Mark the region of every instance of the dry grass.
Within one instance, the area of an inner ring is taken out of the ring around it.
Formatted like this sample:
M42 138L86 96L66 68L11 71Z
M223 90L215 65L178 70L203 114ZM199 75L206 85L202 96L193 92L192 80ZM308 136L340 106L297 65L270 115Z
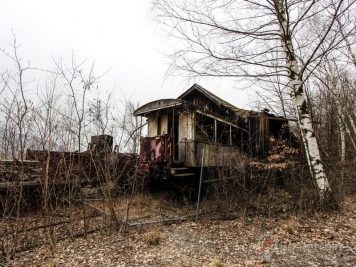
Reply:
M352 231L352 232L356 234L356 223L352 223L350 226L350 227Z
M215 267L227 267L227 265L221 261L219 260L214 262L213 262L212 266Z
M56 242L54 256L46 245L17 254L14 259L5 258L5 266L50 266L49 259L54 259L58 266L117 266L119 262L128 266L262 266L263 262L271 255L271 262L265 265L278 266L321 266L353 266L356 258L353 246L356 239L353 229L355 230L356 196L349 198L349 207L345 207L342 212L334 212L330 213L320 212L317 216L289 217L283 216L283 218L258 215L247 215L248 224L242 219L238 218L234 220L211 220L204 216L199 223L191 222L130 228L125 235L112 231L88 234L86 238L68 239Z
M285 226L286 230L289 234L293 234L295 233L297 228L297 224L295 220L291 219L290 219L286 222Z
M159 245L161 238L161 232L157 229L153 229L145 233L142 237L143 241L148 245L152 246L156 246Z
M134 195L133 196L131 200L131 206L141 210L145 208L148 204L148 199L150 198L146 195L142 193L138 193Z
M137 193L132 197L131 204L132 208L134 208L140 211L153 210L155 210L159 208L161 200L159 199L154 199L150 196L146 194L141 193Z
M56 259L50 259L48 263L47 261L46 267L54 267L58 266L58 264Z

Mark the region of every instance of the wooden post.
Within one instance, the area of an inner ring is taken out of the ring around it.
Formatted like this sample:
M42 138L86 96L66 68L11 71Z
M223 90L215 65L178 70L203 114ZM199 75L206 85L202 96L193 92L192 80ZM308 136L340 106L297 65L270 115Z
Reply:
M196 211L196 222L198 219L199 211L200 197L201 193L202 179L203 173L204 157L204 149L203 147L202 153L201 164L200 173L199 186L198 191L198 195Z
M214 123L214 143L217 143L217 122L215 118Z
M232 146L232 127L233 126L229 125L229 145Z

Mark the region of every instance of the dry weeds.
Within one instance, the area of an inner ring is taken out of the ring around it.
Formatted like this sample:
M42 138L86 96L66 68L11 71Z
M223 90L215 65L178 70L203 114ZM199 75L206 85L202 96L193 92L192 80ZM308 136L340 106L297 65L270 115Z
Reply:
M346 199L347 205L343 211L331 213L319 213L314 216L298 216L283 218L278 216L270 217L263 215L248 215L245 219L223 220L214 220L204 217L199 223L187 222L170 225L156 225L139 228L129 228L127 232L121 234L114 230L98 232L89 235L85 238L69 239L57 242L52 251L48 245L44 245L33 250L20 253L13 259L6 259L5 266L214 266L217 262L229 267L240 266L260 266L264 264L272 266L354 266L356 259L356 239L354 229L356 222L356 197ZM159 242L155 245L149 245L150 240L156 240L159 232Z
M155 246L159 245L160 241L161 235L160 231L157 229L153 229L143 234L142 238L145 243L151 246Z

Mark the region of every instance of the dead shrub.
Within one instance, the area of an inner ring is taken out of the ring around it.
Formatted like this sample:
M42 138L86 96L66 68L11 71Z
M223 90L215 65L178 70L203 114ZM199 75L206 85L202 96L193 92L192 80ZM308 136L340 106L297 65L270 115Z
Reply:
M159 207L160 201L159 199L154 199L149 195L142 193L136 193L132 198L131 202L132 207L136 208L139 210L143 211L147 209L150 210L156 209Z
M213 263L213 267L227 267L227 265L220 261L217 261Z
M131 202L132 207L137 207L139 209L143 209L147 204L147 196L145 194L141 193L135 193L137 194L133 195Z
M350 227L352 231L352 232L356 234L356 223L352 223L350 226Z
M58 266L58 261L55 259L50 259L49 262L47 262L46 266L49 267L54 267Z
M290 234L294 234L296 231L297 227L297 223L292 219L291 219L287 221L285 225L286 231Z
M152 246L156 246L159 245L161 238L161 234L159 230L155 229L154 229L147 232L142 236L143 241L148 245Z

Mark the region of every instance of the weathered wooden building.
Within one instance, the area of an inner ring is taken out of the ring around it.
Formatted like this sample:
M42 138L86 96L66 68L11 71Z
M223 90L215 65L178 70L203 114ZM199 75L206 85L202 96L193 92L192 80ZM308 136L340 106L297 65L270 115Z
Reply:
M148 121L148 135L141 140L140 158L142 167L147 170L154 168L157 172L158 165L160 170L158 175L166 175L167 171L171 176L186 173L188 169L200 167L202 159L204 167L213 167L230 166L240 159L242 155L261 158L267 155L272 140L288 136L287 120L264 111L259 112L237 108L233 105L223 100L197 84L195 84L176 99L161 99L146 104L140 107L135 111L133 115L146 117Z

